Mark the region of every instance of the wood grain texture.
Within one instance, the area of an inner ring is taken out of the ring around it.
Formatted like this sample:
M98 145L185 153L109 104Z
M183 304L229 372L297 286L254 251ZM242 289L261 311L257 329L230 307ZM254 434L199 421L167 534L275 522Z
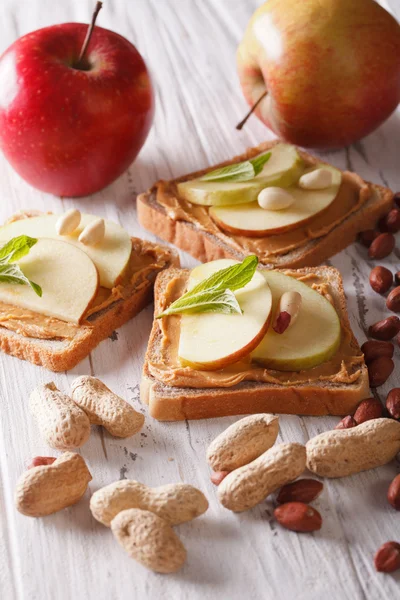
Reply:
M317 600L321 598L390 600L398 596L399 575L377 574L373 567L373 553L384 542L400 538L398 516L384 499L389 482L400 469L397 464L325 484L325 491L315 504L325 520L322 530L311 535L300 535L281 529L273 519L273 504L267 501L248 513L233 515L218 504L205 459L207 444L236 418L186 423L158 423L147 417L143 431L129 440L117 440L97 427L81 451L93 475L88 492L77 506L39 520L23 517L14 509L13 490L17 478L33 455L52 454L40 438L27 407L29 393L38 383L53 380L66 393L73 378L84 373L99 375L110 388L131 402L136 409L147 412L138 399L141 368L152 318L151 306L106 341L71 372L57 375L7 356L0 356L0 595L4 600L158 599L190 600L239 599ZM134 197L158 178L168 178L217 162L273 136L254 117L240 134L233 127L247 109L236 76L234 53L248 19L260 0L106 0L98 24L119 32L138 46L152 71L157 94L156 119L150 137L135 164L116 183L92 197L78 200L61 200L30 188L0 159L1 202L0 221L24 207L58 211L75 206L123 223L132 234L154 239L137 225ZM93 520L88 510L90 494L104 484L129 476L150 485L184 481L200 488L210 500L210 508L204 517L176 529L188 550L188 562L181 572L168 576L154 575L127 557L113 539L109 530ZM343 151L323 155L340 168L354 169L366 178L400 190L399 152L400 112L396 112L382 127L362 141ZM58 22L89 20L93 2L86 0L3 0L0 4L0 52L23 33ZM343 272L351 322L361 344L369 324L381 318L385 302L369 288L368 277L371 266L364 248L354 245L330 261ZM333 427L337 419L282 417L279 441L306 442L309 437ZM383 397L400 381L395 374L378 392ZM381 3L400 17L399 0L388 0ZM400 252L384 262L393 270L399 270ZM195 261L182 254L182 265L193 266Z

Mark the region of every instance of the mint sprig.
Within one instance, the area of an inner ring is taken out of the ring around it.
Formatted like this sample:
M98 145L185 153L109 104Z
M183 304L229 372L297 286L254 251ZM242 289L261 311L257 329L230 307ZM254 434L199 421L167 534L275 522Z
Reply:
M211 171L200 177L200 181L249 181L258 175L271 157L271 152L267 152L267 153L250 160L237 163Z
M250 282L256 270L258 263L258 258L254 255L244 258L241 263L228 267L217 272L199 283L170 305L167 309L156 317L159 318L169 315L187 313L216 312L227 314L243 313L233 292L234 291L241 288Z
M32 247L36 244L38 240L25 235L21 235L12 239L0 248L0 283L10 283L24 285L29 285L40 298L42 295L42 290L40 286L27 278L24 274L19 266L14 262L27 255Z
M30 249L37 243L37 239L25 235L21 235L12 239L0 248L0 262L14 262L22 258L29 253Z
M235 296L231 290L228 289L223 291L205 290L192 295L186 298L182 297L161 314L157 318L167 315L185 313L190 314L194 313L213 312L228 314L236 313L241 314L241 309Z

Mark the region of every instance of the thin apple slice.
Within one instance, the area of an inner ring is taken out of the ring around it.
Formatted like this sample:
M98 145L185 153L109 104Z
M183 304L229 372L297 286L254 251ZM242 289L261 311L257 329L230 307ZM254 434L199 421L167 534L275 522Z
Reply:
M57 234L55 225L60 216L52 214L18 220L0 227L0 240L6 241L20 235L28 235L34 238L51 238L61 240L74 245L87 254L98 270L100 279L100 285L109 289L113 288L127 265L132 251L132 241L130 236L120 225L105 219L105 236L101 243L91 246L83 244L77 239L86 225L98 217L87 214L82 214L80 225L72 234L62 236Z
M314 367L330 359L336 352L340 344L341 336L341 327L339 318L336 311L329 301L316 291L302 282L294 278L275 271L263 271L263 275L268 283L272 292L273 302L272 314L274 318L280 296L286 291L298 291L302 297L302 304L297 320L282 334L277 334L271 327L260 344L252 354L252 360L269 368L284 371L298 371Z
M71 244L62 241L51 239L39 239L37 243L31 248L29 254L17 262L23 272L28 278L41 286L42 290L42 297L37 296L33 290L27 285L0 283L0 301L36 312L51 317L78 324L86 310L97 293L99 281L97 269L91 259L78 248Z
M272 296L268 285L261 273L257 271L248 285L234 292L243 311L242 315L237 314L229 315L218 313L209 313L185 314L181 316L180 336L178 353L181 364L202 370L215 370L225 367L238 361L250 354L260 342L266 333L270 320L272 301ZM218 260L198 267L194 270L194 279L189 281L189 288L221 269L239 262L231 260Z
M295 199L294 203L286 209L273 211L261 208L257 202L228 206L219 206L211 207L209 211L210 216L221 229L230 233L252 237L262 237L269 234L276 234L295 229L306 223L329 207L336 197L341 183L341 172L336 169L323 165L333 172L332 185L322 190L304 190L297 186L292 186L287 189Z
M182 182L177 185L179 195L193 204L208 206L216 206L240 204L256 201L259 192L264 188L270 186L279 186L286 187L291 185L298 180L303 171L303 163L294 146L283 144L278 144L271 149L271 157L257 176L253 180L242 182L204 181L197 179Z

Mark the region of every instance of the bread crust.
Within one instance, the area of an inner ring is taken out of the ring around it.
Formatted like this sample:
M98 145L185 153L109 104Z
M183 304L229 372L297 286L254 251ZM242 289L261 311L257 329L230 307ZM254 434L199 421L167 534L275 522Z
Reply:
M148 277L146 283L136 290L126 299L119 299L103 310L89 318L91 325L84 325L80 327L76 336L71 340L45 340L27 337L15 332L0 327L0 350L11 355L56 372L70 370L88 355L99 343L108 337L117 329L137 314L151 302L153 297L153 289L155 276L161 269L153 271L152 277ZM164 268L171 266L179 266L179 257L173 249L163 246L163 251L167 252L168 260ZM149 246L159 247L159 244L153 244L146 242Z
M150 415L160 421L176 421L265 412L306 415L343 415L353 413L361 400L370 396L367 367L363 363L360 378L354 383L342 384L320 381L293 386L245 381L235 386L223 388L181 388L166 385L153 377L148 368L148 363L157 352L157 345L159 341L159 326L154 322L147 350L141 385L141 401L149 405ZM302 268L301 273L315 273L323 277L329 275L334 284L335 303L343 326L350 329L342 280L339 271L332 267ZM172 268L164 271L157 276L155 287L155 315L161 310L161 303L165 288L170 278L182 271ZM357 340L352 334L351 345L361 353Z
M368 376L366 371L362 373L361 380L357 385L351 384L347 386L325 387L319 384L286 387L261 383L245 382L231 388L193 390L185 388L173 388L173 394L170 388L155 380L144 370L141 386L141 401L149 404L149 414L154 418L161 421L175 421L190 420L247 414L270 413L321 416L326 415L341 416L354 413L359 402L369 396Z
M137 201L138 218L141 225L162 239L173 244L202 262L206 262L223 258L233 258L241 261L247 255L237 250L218 235L203 230L194 223L172 219L156 200L157 182L150 190L139 195ZM308 242L305 246L283 255L278 265L264 264L270 268L299 268L307 266L317 266L341 251L354 242L358 234L362 231L374 228L379 219L390 210L393 200L393 193L388 188L375 184L369 184L375 193L373 198L357 211L349 216L324 236ZM189 179L200 175L212 169L231 164L237 160L245 160L248 154L244 154L205 170L193 173L180 179ZM267 146L273 147L279 140L268 144L262 144L258 147L259 152L267 150ZM307 153L299 150L300 155L304 157L311 156Z

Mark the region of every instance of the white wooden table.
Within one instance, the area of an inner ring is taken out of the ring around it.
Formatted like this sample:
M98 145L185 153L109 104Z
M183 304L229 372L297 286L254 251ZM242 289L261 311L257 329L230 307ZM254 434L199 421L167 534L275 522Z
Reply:
M257 600L388 599L398 598L400 577L375 573L372 556L381 543L400 538L399 515L386 502L386 489L400 466L395 464L342 480L326 481L324 493L316 504L323 517L323 528L315 534L299 535L280 528L272 518L273 506L269 501L239 516L220 507L204 456L208 443L236 418L180 423L161 424L148 417L142 433L128 440L117 440L95 427L89 442L80 450L94 476L88 492L78 505L40 520L21 516L13 506L14 483L32 456L54 454L40 438L27 408L28 394L38 383L53 380L65 392L75 376L93 373L144 413L138 397L141 368L152 319L152 306L118 331L117 340L107 340L70 373L55 374L7 356L0 355L0 597L4 600L169 599L212 600L218 597L230 600L249 598ZM168 178L224 159L272 136L254 117L240 134L233 127L246 110L235 69L235 50L250 16L262 0L106 0L98 24L121 33L138 46L152 71L157 91L156 119L150 136L136 163L113 185L90 198L70 201L43 194L26 185L0 156L0 221L24 207L58 211L74 206L122 222L132 234L154 239L137 225L134 196L160 177ZM108 530L92 519L88 509L89 496L101 486L127 476L153 486L171 482L188 482L204 490L211 504L207 515L179 528L179 534L188 550L188 561L183 570L172 576L154 575L127 557ZM346 150L325 156L338 167L356 170L362 177L400 190L400 112L395 113L377 132ZM2 0L0 4L0 52L22 34L57 22L88 21L94 2L87 0ZM382 318L385 302L369 289L368 277L371 266L362 247L354 245L330 261L343 273L353 329L361 344L369 324ZM337 418L281 417L280 441L306 442L309 437L333 427ZM379 391L381 398L400 381L395 374ZM400 17L400 0L387 0L384 4ZM387 262L394 271L400 269L398 250ZM183 265L194 266L192 258L182 254Z

